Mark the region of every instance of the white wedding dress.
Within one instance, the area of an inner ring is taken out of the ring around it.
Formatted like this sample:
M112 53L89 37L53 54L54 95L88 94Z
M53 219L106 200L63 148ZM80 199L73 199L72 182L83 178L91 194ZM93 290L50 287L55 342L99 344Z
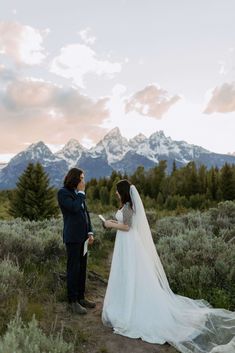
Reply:
M205 300L195 300L182 296L174 294L171 290L159 257L152 239L151 233L145 213L143 205L136 188L132 184L130 192L134 209L130 231L117 231L111 267L109 279L103 306L102 317L103 324L113 328L114 333L133 338L139 338L150 343L163 344L167 342L183 353L235 353L235 313L227 310L214 308ZM117 210L116 217L119 223L123 223L123 215L122 210Z

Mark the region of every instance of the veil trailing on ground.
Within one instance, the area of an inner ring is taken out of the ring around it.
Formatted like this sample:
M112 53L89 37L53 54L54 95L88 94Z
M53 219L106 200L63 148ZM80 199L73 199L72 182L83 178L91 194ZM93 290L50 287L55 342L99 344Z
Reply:
M175 294L171 289L163 267L155 246L142 201L138 192L135 186L131 185L130 190L130 194L133 206L133 215L132 226L145 254L144 261L148 261L148 269L154 273L153 279L158 281L162 289L164 300L167 304L169 320L164 321L165 340L172 345L182 353L235 353L235 312L224 309L217 309L212 307L207 301L202 299L197 300ZM158 299L156 294L156 301Z

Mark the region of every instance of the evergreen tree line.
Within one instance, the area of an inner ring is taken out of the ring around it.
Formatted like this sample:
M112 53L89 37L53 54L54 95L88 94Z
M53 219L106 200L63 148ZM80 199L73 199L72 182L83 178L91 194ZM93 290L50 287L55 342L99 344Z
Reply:
M221 201L228 200L235 200L235 165L230 165L226 163L221 169L214 167L207 169L205 165L197 167L194 161L181 168L177 169L174 161L170 176L166 171L167 167L167 162L162 160L153 169L145 170L143 166L139 166L135 172L130 176L114 171L109 178L92 179L87 183L86 192L90 204L99 200L102 205L107 205L118 206L118 201L115 194L117 181L121 179L126 178L132 182L136 186L140 193L146 207L151 207L155 208L173 210L182 208L205 209Z
M181 168L177 169L174 161L171 175L167 174L167 161L161 161L153 169L146 170L140 165L132 175L123 174L114 171L110 177L105 177L98 180L94 178L89 181L86 185L86 192L89 206L93 211L99 212L100 208L105 209L119 206L119 202L116 195L116 183L122 179L128 179L136 186L140 193L146 208L153 208L170 210L195 209L205 209L212 206L221 201L230 200L235 200L235 165L226 164L220 169L213 167L208 169L203 165L196 167L196 163L192 162ZM57 190L50 186L50 181L48 176L40 163L32 164L30 162L23 174L19 177L16 188L10 198L10 202L9 213L14 217L19 217L23 219L36 220L41 220L59 216L59 211L56 196Z

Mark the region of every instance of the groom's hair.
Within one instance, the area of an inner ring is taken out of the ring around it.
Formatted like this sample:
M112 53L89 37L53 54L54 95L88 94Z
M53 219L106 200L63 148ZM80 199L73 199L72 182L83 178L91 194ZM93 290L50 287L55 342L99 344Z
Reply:
M123 180L118 181L116 185L117 190L120 195L121 199L121 201L122 205L123 205L128 202L129 202L131 207L132 207L132 201L130 195L130 188L131 184L127 179L123 179Z
M77 168L73 168L71 169L70 169L64 179L64 187L68 188L69 189L75 189L80 181L81 181L81 174L84 173L83 170Z

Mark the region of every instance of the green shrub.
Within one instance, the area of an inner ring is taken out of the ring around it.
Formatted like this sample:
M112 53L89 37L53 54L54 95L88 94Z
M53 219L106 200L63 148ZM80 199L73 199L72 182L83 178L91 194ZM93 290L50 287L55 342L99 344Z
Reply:
M4 259L3 261L0 261L0 301L2 301L7 298L11 297L19 292L19 290L22 284L23 278L23 273L20 271L19 266L8 259Z
M212 208L204 212L197 211L193 211L189 213L179 216L172 216L163 218L157 221L157 225L156 227L157 233L157 237L160 238L163 236L173 236L183 234L186 229L191 230L201 228L205 230L209 234L216 236L220 236L226 238L228 242L233 238L235 229L235 202L229 201L225 201L227 202L219 203L217 208Z
M235 202L229 201L225 201L227 202L223 202L219 203L217 208L211 208L208 212L208 213L210 217L210 221L213 227L213 233L218 236L223 236L228 232L233 232L235 228ZM229 236L227 240L228 240L232 239Z
M42 264L48 261L54 261L64 255L65 251L62 240L62 221L53 219L39 222L31 221L24 221L20 219L14 219L16 220L0 221L0 259L3 259L7 254L13 259L17 259L20 265L25 265L33 263Z
M73 344L65 342L62 337L62 334L57 334L54 338L53 335L47 336L44 334L42 330L38 327L38 323L34 317L28 324L24 324L18 314L8 325L8 329L0 341L0 353L41 353L74 353L74 348Z
M211 209L203 213L196 211L177 217L168 217L158 220L155 233L153 232L154 239L160 256L172 289L176 293L194 298L207 300L216 307L224 307L230 309L234 309L235 305L235 246L234 238L235 234L235 203L230 201L219 204L217 208Z
M204 230L199 229L184 232L184 234L172 237L165 237L159 240L157 247L163 263L164 268L168 277L171 287L173 291L183 295L195 298L204 299L208 300L213 305L218 304L219 300L214 296L216 288L220 290L219 294L224 297L226 294L226 301L221 299L222 302L228 306L234 307L235 303L234 281L235 277L234 271L235 259L235 245L231 246L220 238L216 238L212 236L208 236Z

